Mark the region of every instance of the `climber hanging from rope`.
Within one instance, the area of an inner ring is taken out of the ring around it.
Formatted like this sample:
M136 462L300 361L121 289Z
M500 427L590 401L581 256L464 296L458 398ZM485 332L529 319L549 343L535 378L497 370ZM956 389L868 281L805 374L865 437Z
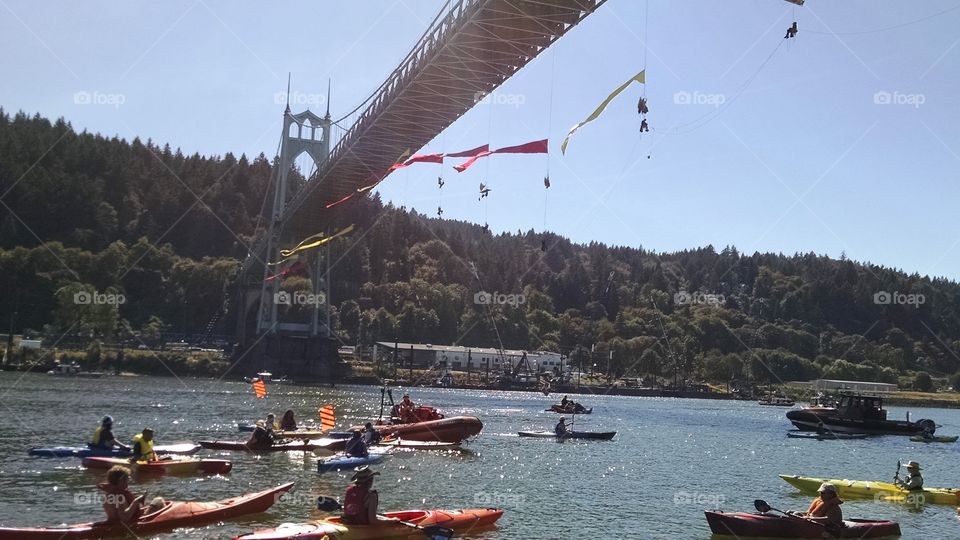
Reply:
M787 30L784 39L788 39L793 38L797 35L798 31L798 25L796 21L794 21L791 26Z
M444 187L444 182L442 177L438 177L438 189L442 189L443 185Z
M438 206L437 212L438 218L442 218L443 211L441 207Z
M549 176L545 176L544 179L544 184L545 188L550 188L551 184L550 181Z
M647 105L647 101L645 97L640 97L638 104L638 114L644 115L649 112Z
M642 119L639 132L650 132L649 127L646 119Z
M488 196L491 190L483 183L481 181L479 191L480 195L478 199L479 202L479 200Z

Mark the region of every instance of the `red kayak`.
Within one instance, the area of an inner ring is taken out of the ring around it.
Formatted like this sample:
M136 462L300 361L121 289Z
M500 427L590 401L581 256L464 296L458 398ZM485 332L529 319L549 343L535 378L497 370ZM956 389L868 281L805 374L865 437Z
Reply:
M447 418L409 423L401 423L373 425L381 435L417 441L436 441L452 443L458 443L481 432L483 425L479 418L468 416L458 416ZM364 426L354 426L352 430L362 430Z
M897 537L901 535L899 524L891 521L863 520L859 519L845 520L842 528L834 530L802 518L777 515L737 512L727 512L705 511L706 518L713 534L739 538L750 537L803 539L842 538L868 538Z
M327 451L331 454L344 448L346 443L345 439L326 439L300 440L289 440L275 443L269 447L260 447L249 445L244 441L199 441L199 445L205 449L239 451L257 453L288 451Z
M215 502L179 502L167 501L162 509L142 517L134 523L123 524L119 523L109 524L101 522L46 528L0 528L0 540L61 540L94 539L135 535L150 535L179 528L203 526L242 516L266 511L278 500L281 494L290 490L294 483L289 483L263 491Z
M336 516L322 520L304 524L296 524L288 523L272 529L266 529L233 538L236 540L281 540L286 539L309 540L320 540L327 536L332 539L350 540L373 539L385 539L423 537L413 528L396 522L382 521L373 525L343 525ZM491 527L503 515L503 509L485 509L443 510L418 510L394 512L386 512L384 516L424 527L434 525L449 528L461 533Z
M152 461L139 461L132 465L128 459L118 458L91 457L82 459L82 466L91 469L109 469L116 465L129 466L134 474L158 475L223 474L230 472L232 465L231 461L211 459L195 459L189 458Z

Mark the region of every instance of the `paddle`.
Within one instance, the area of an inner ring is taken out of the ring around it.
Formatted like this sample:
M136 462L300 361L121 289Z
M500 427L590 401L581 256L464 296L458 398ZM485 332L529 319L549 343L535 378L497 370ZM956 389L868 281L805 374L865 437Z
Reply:
M818 525L826 527L826 525L815 520L814 520L793 514L771 507L765 500L754 500L754 506L758 512L765 513L773 510L785 515L785 516L797 519L801 519Z
M898 459L896 472L895 473L893 483L896 484L899 480L899 471L901 467L901 461Z
M438 525L431 525L426 527L422 527L413 523L391 519L391 520L401 524L421 531L424 535L433 540L452 540L454 533L452 529L443 527ZM317 498L317 506L318 510L326 512L332 512L342 509L341 503L334 498L329 496L322 495Z

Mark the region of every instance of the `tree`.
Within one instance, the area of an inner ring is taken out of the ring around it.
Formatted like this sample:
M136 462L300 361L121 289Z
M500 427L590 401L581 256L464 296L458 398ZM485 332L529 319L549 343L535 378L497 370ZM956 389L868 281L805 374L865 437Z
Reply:
M931 376L926 372L919 372L915 377L913 383L913 388L922 392L929 392L933 391L934 385Z

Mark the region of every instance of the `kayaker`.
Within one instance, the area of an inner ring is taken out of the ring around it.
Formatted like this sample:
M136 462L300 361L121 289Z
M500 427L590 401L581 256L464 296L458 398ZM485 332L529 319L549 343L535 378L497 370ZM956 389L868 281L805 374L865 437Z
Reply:
M556 425L554 430L555 434L559 437L563 437L568 436L570 432L565 422L565 418L561 417L559 421Z
M154 430L148 427L143 429L141 433L133 437L133 442L131 462L144 461L156 461L157 457L154 451L154 446L153 442L154 436Z
M370 469L365 465L358 468L351 479L353 485L349 486L345 494L341 519L344 524L367 525L377 522L377 512L379 500L377 491L372 489L374 477L381 474Z
M274 444L274 434L272 429L267 428L265 422L259 419L256 423L255 429L245 444L249 447L258 449L269 448Z
M827 527L837 527L842 526L843 522L842 511L840 505L844 503L839 497L835 485L826 482L821 484L818 490L819 497L812 501L806 512L796 512L792 511L787 513L794 515L817 521L823 524Z
M144 494L135 498L129 490L130 469L118 465L113 467L108 471L105 482L99 484L98 488L106 493L103 507L107 515L107 523L125 523L136 521L142 513L142 503L145 498Z
M95 430L88 447L94 449L98 449L111 450L114 446L130 452L130 447L123 444L116 440L112 432L113 420L111 416L104 416L99 427Z
M285 431L295 431L297 427L293 411L288 409L284 414L281 420L280 425L280 430Z
M906 468L908 475L905 480L895 479L895 485L908 490L923 490L923 479L920 473L921 469L920 464L915 461L909 461L906 466Z
M276 422L275 415L272 413L267 414L265 423L267 428L274 431L278 430L280 428Z
M361 436L363 434L359 431L353 431L351 438L346 444L345 451L350 457L367 457L369 454L367 448L367 446Z
M367 422L364 427L363 432L363 441L366 446L370 446L375 445L381 443L382 437L378 431L374 428L371 422Z
M562 399L560 403L560 407L563 409L566 409L568 401L569 401L567 396L565 395Z

